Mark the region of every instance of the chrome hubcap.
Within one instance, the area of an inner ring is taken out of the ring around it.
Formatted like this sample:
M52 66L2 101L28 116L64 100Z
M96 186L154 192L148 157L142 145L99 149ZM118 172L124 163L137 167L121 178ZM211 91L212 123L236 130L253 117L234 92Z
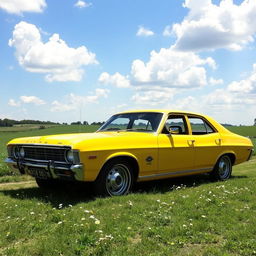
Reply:
M126 194L129 190L131 183L131 177L129 169L124 165L120 164L115 164L110 170L107 176L106 181L106 185L107 191L109 194L110 195L121 195Z
M230 160L228 156L223 156L220 161L219 164L219 174L221 179L225 179L229 177L231 169L231 164Z

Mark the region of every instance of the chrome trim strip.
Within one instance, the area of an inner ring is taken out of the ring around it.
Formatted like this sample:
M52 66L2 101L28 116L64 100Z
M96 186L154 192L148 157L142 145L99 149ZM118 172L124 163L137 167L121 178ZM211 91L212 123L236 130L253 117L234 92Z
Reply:
M26 160L36 162L48 163L50 161L48 160L41 160L28 158L24 158L24 160ZM67 164L67 162L54 161L54 163L59 164L57 163L62 164Z
M5 159L5 163L8 164L13 164L17 165L17 162L8 157L8 158Z
M72 148L71 146L65 145L48 144L42 144L38 143L32 144L34 143L29 144L15 143L14 144L10 144L7 146L13 146L13 145L25 147L37 146L41 147L41 146L45 148L54 148L52 147L59 148Z
M138 178L139 180L144 179L156 177L171 176L179 174L189 173L201 171L210 171L214 169L211 167L207 167L209 168L205 168L190 170L185 170L173 172L165 173L156 174L144 176L139 176Z
M48 169L48 162L47 164L41 163L36 163L20 162L21 166L36 167L38 167ZM65 167L54 165L53 168L59 170L72 170L72 171L83 167L82 164L75 164L77 165L72 165L68 167ZM14 165L18 166L17 162L13 160L10 158L6 158L5 161L5 163L10 165ZM51 165L50 167L52 167Z

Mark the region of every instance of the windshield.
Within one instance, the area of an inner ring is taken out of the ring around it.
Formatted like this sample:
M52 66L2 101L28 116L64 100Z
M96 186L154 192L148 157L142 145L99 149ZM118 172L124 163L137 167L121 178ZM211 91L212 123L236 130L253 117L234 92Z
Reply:
M117 131L121 130L132 131L138 131L155 132L157 129L161 120L163 114L162 113L142 112L140 113L130 113L118 114L111 117L98 131Z

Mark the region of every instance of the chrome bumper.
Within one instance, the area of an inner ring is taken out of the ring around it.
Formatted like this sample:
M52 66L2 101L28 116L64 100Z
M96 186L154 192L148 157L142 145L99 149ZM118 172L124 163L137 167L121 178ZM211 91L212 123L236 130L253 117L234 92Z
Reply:
M247 160L248 161L251 159L254 152L254 149L251 149L249 156Z
M84 180L83 169L83 165L81 164L68 165L57 163L53 161L41 162L37 162L22 160L15 161L14 159L10 158L6 158L5 163L10 167L16 170L18 170L22 174L26 174L31 175L31 171L34 168L45 170L47 173L49 178L55 178L72 179L82 181Z

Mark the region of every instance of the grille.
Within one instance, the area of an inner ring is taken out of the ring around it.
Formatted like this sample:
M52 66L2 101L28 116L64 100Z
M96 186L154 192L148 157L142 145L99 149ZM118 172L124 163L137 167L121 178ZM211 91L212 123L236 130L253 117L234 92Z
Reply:
M68 148L46 147L23 147L25 152L25 159L37 160L48 161L50 160L58 162L66 162L66 158L65 157L67 149Z

